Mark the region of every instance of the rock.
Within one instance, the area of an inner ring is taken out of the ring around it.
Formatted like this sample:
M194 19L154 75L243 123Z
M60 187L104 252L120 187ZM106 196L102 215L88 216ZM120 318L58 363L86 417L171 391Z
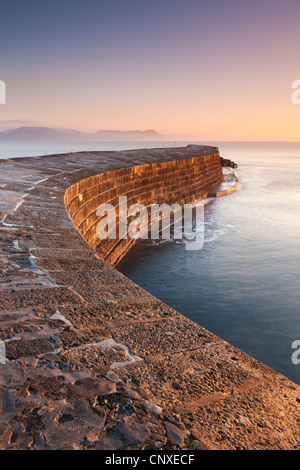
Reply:
M192 445L193 449L198 450L209 450L209 448L202 442L197 440L193 440L195 441L192 441Z
M92 433L99 435L100 432L104 423L104 419L91 411L88 405L83 400L74 400L70 406L64 406L56 403L54 409L46 411L41 417L41 421L43 425L44 429L43 433L46 439L48 446L50 445L52 449L57 449L78 448L80 442L85 438Z
M143 443L150 435L148 427L145 424L135 423L130 425L128 424L121 424L116 426L107 432L98 442L93 449L96 450L117 450L127 446L136 445Z
M33 339L35 340L30 340L12 341L6 344L6 355L8 359L16 359L22 357L31 357L48 352L53 350L53 345L45 339Z
M237 422L245 426L251 426L253 424L248 418L243 416L239 416Z
M78 381L74 384L68 387L68 397L73 399L74 398L79 398L89 400L93 399L114 393L116 390L116 384L104 378L88 378Z
M50 338L50 342L58 346L61 346L63 344L62 341L53 334Z
M128 394L129 398L136 400L140 399L141 397L139 393L130 388L131 387L124 386L124 391Z
M154 404L147 401L143 403L142 404L143 408L147 409L146 410L151 412L155 414L156 415L160 415L162 413L163 409L157 405Z
M114 372L110 371L106 373L106 377L110 380L117 383L122 381L120 379Z
M165 422L164 424L167 431L167 433L168 437L173 445L181 445L183 442L186 436L186 431L183 430L179 428L173 424L168 422Z
M23 392L24 395L29 395L44 396L48 398L58 399L63 397L64 393L60 391L65 382L63 376L59 375L51 377L48 377L40 375L33 375L26 380L25 385Z

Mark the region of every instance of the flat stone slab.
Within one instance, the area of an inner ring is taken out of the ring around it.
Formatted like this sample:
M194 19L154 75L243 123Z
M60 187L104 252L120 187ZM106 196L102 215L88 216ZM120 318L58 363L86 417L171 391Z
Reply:
M114 169L204 156L217 151L214 147L189 146L184 148L135 150L120 152L82 152L41 157L0 160L0 339L5 346L6 360L0 367L0 449L84 449L88 450L141 449L300 449L300 387L178 313L129 280L95 253L82 238L70 220L64 205L64 193L70 186L86 178ZM221 190L230 183L225 179Z

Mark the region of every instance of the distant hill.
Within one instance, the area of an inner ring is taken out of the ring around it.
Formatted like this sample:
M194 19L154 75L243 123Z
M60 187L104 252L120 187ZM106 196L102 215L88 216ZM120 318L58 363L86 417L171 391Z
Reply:
M38 141L60 141L64 140L67 135L69 140L71 134L45 127L22 127L20 128L14 129L6 131L0 133L0 140L11 141L25 141L29 140Z
M157 131L151 130L139 131L141 130L129 131L101 130L95 133L87 133L70 129L56 129L45 127L22 127L14 129L6 131L0 132L0 141L133 141L140 140L144 141L151 140L161 140L164 138Z

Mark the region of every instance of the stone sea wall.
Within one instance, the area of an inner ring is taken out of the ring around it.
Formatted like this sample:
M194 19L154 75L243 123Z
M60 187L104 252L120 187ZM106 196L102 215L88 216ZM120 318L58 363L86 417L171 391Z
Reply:
M131 246L125 239L122 244L101 242L95 237L95 211L100 203L109 202L116 204L118 195L127 194L130 202L191 202L204 196L219 184L222 175L217 147L188 146L174 149L148 149L117 152L87 152L39 157L0 160L0 449L52 450L57 449L138 449L225 449L297 449L300 445L299 419L300 387L276 372L180 314L131 281L113 266Z
M223 177L218 149L212 149L212 153L184 159L123 168L93 176L73 185L66 191L65 202L70 218L88 244L105 260L114 265L118 263L135 241L129 238L124 240L101 240L97 237L96 228L99 218L96 213L98 207L102 204L109 203L118 208L119 196L127 195L127 202L128 206L139 203L149 206L153 203L161 204L165 203L170 205L176 203L181 204L194 202L207 196L210 190L221 184Z

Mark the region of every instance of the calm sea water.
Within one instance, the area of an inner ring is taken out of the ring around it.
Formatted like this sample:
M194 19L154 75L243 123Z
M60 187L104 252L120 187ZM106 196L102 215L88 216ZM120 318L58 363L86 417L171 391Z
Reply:
M234 143L216 143L222 156L237 161L240 186L236 192L222 198L214 199L205 207L205 244L201 251L186 251L184 244L175 241L163 242L157 245L150 242L139 242L131 251L119 267L122 272L154 295L186 316L254 357L287 376L295 382L300 383L300 365L294 365L291 360L292 350L291 345L294 340L300 340L300 148L300 144Z
M300 144L200 142L205 144L218 146L223 157L230 158L238 163L238 172L241 183L236 193L212 201L205 207L205 244L201 251L186 251L184 245L176 242L167 242L156 245L146 242L138 243L118 268L137 283L183 314L296 382L300 384L300 365L293 365L291 343L300 338ZM30 156L91 150L118 150L135 148L172 147L175 142L45 142L0 142L0 158ZM178 142L177 146L188 144Z

